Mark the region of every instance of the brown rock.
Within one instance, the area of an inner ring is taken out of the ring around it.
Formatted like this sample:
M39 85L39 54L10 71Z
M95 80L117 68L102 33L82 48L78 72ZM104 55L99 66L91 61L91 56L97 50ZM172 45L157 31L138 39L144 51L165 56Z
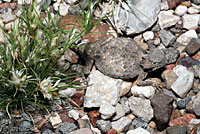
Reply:
M118 133L117 130L113 129L111 129L107 131L107 134L117 134Z
M189 1L185 1L180 4L187 7L189 7L191 6L191 2Z
M68 112L64 111L65 112L60 112L59 115L62 121L62 122L66 122L73 123L75 122L73 119L68 116Z
M6 3L8 2L0 4L0 9L4 7L10 8L14 10L16 8L17 4L18 3Z
M99 118L100 114L99 111L95 110L94 111L90 111L89 113L89 117L91 122L94 127L96 126L96 123Z
M79 93L75 93L71 98L71 100L70 104L73 106L78 106L78 107L82 106L84 101L84 97L83 94Z
M199 51L193 56L191 57L196 60L200 60L200 51Z
M197 130L199 126L200 128L200 123L196 124L192 129L191 134L197 134Z
M165 68L165 69L169 70L173 70L173 68L177 65L175 64L172 64L164 66Z
M88 33L84 35L83 35L82 39L89 39L89 41L93 42L99 39L100 38L102 38L108 36L112 36L108 31L110 30L109 25L105 24L99 24L95 26L94 26L89 33ZM81 31L83 30L81 26L80 17L77 15L67 15L63 17L62 17L60 21L60 26L65 26L65 29L72 29L74 27ZM98 21L94 19L93 18L93 22L94 24Z
M68 49L69 50L65 51L64 56L64 58L68 61L72 63L77 63L79 58L79 56L74 52L72 50Z
M152 120L149 124L150 127L155 129L156 127L156 123L153 121Z
M169 122L169 126L172 126L183 125L187 126L189 122L193 119L194 119L197 117L193 114L185 114L184 116L180 117L177 118L172 120Z
M175 82L178 77L172 70L166 70L161 74L163 75L161 75L165 82L166 84L166 86L169 90L171 86L174 82Z

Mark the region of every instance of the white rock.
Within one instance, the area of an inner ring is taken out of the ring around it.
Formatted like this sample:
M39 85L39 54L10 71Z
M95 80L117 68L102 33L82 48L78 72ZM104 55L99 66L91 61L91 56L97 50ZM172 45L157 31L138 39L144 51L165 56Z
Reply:
M159 46L161 42L160 38L156 37L158 38L154 39L154 45L158 46L158 44Z
M68 10L70 6L71 5L63 4L64 3L60 4L59 12L61 16L64 16L68 14Z
M60 4L61 3L57 3L57 2L53 4L53 9L56 11L58 11Z
M110 103L104 102L106 103L102 103L100 107L99 111L101 115L101 118L104 119L108 119L112 117L116 112L116 110L114 106L113 107Z
M176 74L178 77L175 82L171 85L172 90L179 96L182 98L184 98L188 92L192 87L194 78L194 73L191 72L187 70L187 68L181 65L177 65L173 70Z
M177 38L177 42L181 44L182 45L187 46L187 45L190 41L192 38L198 38L197 34L195 30L190 30L186 32Z
M128 99L129 101L129 105L131 110L133 114L145 121L148 122L153 118L153 108L151 107L150 100L137 97L132 96Z
M167 28L172 26L176 24L180 19L180 17L172 14L175 12L173 10L169 10L167 11L161 11L158 16L158 22L160 26L161 29Z
M75 110L70 110L68 113L69 117L73 118L74 120L78 120L79 118L79 112Z
M126 117L123 117L118 120L113 122L111 122L112 128L118 131L118 132L122 132L124 129L125 128L129 127L132 121L130 118Z
M6 24L5 23L5 28L7 31L11 30L14 26L15 23L14 22L10 22Z
M137 128L133 130L129 130L126 134L149 134L151 133L146 130L140 127Z
M146 41L150 40L154 38L154 33L152 31L148 31L144 33L143 32L143 37L145 41Z
M178 5L180 6L177 6L175 10L175 14L179 16L183 16L187 11L187 7L182 5Z
M66 3L73 4L79 0L65 0Z
M26 3L27 4L31 4L32 2L32 0L18 0L17 3L21 5Z
M68 88L64 90L59 90L59 95L67 97L68 95L68 97L74 95L76 93L76 89L74 88Z
M123 81L120 86L119 91L119 95L120 97L125 95L130 91L132 84L132 82Z
M189 30L195 29L194 30L198 27L199 18L199 15L196 14L192 15L186 14L182 17L183 21L183 28L185 28Z
M131 93L135 96L139 96L137 95L141 96L139 95L146 97L146 98L150 98L151 96L155 94L155 88L151 86L133 86L131 89Z
M119 99L119 93L120 85L121 85L123 81L120 79L114 79L103 74L99 71L97 70L92 70L90 73L89 77L88 75L88 85L91 85L87 87L86 93L84 99L84 107L90 108L93 107L100 107L101 105L101 103L106 102L110 103L112 105L116 105Z
M198 14L200 11L200 10L192 6L190 7L189 7L187 11L188 11L189 14Z
M5 2L11 2L13 0L2 0Z
M2 18L4 23L8 23L14 21L16 17L14 17L16 16L9 12L6 13L5 12L2 16Z
M58 113L54 113L54 115L49 118L49 119L51 123L54 128L61 123L62 123L62 121Z
M162 2L160 6L161 6L161 11L164 10L168 10L169 8L167 1L163 2Z
M2 29L0 29L0 42L1 44L5 44L7 41L7 40L4 35Z
M112 120L116 120L124 116L125 115L125 111L120 103L119 102L116 106L116 114L112 119Z

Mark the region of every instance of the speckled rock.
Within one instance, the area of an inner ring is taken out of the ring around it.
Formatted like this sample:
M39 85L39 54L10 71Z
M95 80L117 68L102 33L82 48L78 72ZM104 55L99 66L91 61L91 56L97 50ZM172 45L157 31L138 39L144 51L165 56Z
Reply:
M112 117L116 112L116 108L109 103L105 102L106 103L101 103L99 111L101 115L101 118L104 119L108 119Z
M161 74L163 75L161 75L164 80L166 84L166 86L169 90L171 86L176 80L177 78L177 75L171 70L166 70Z
M89 107L87 108L96 107L100 107L103 102L106 102L111 104L112 105L116 105L118 101L119 93L120 83L122 83L122 80L118 79L114 79L107 76L106 76L98 71L96 70L92 70L89 76L88 75L89 80L88 84L91 85L87 87L86 93L84 99L84 107Z
M188 44L186 48L186 50L187 54L192 55L194 55L200 48L200 39L198 38L192 38Z
M113 129L117 130L119 132L126 132L129 128L131 124L132 120L130 118L126 117L123 117L118 120L111 123Z
M111 130L112 125L111 127L111 123L108 119L107 121L105 120L97 120L96 124L97 122L97 126L102 132L106 133L110 128Z
M119 103L118 103L115 108L116 110L116 114L112 119L112 120L116 120L124 116L125 115L125 111L123 107L123 105L122 105Z
M171 126L173 127L168 127L167 130L167 134L187 134L187 126Z
M178 37L176 41L182 45L187 46L191 39L194 38L198 38L197 34L195 30L190 30L186 32L182 34L182 35Z
M171 45L175 42L176 38L170 31L167 31L163 29L161 31L160 29L159 36L160 37L162 42L165 46L166 47L170 46Z
M145 99L132 96L132 97L129 98L129 102L130 108L133 114L145 121L148 122L152 119L150 118L153 118L153 110L150 103L150 100Z

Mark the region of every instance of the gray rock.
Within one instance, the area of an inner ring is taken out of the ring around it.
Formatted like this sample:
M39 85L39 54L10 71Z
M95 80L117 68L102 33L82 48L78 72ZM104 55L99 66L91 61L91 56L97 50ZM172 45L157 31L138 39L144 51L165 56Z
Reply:
M68 134L76 129L77 129L77 127L74 123L64 122L65 123L61 123L57 129L58 129L58 134Z
M41 133L44 134L54 134L56 133L52 130L50 129L46 129Z
M126 134L151 134L146 130L144 129L139 127L139 128L133 130L129 130Z
M174 69L173 67L173 70L176 74L178 77L175 82L171 85L172 90L179 96L182 98L184 98L188 92L192 87L194 79L194 73L191 72L187 70L187 68L181 65L177 65Z
M15 18L15 15L11 14L13 13L7 12L3 14L2 17L4 23L8 23L15 20L16 16Z
M175 15L174 16L172 10L168 10L170 11L161 11L158 16L158 21L161 29L167 28L172 26L176 24L180 19L180 17Z
M180 109L182 109L186 108L186 106L192 99L192 97L191 96L187 96L186 98L178 100L176 104L178 105L176 106Z
M175 42L176 38L172 33L163 29L161 31L160 29L159 36L160 37L162 42L165 46L166 47L170 46Z
M126 132L129 128L131 124L131 120L132 121L130 118L126 117L122 117L122 118L116 121L112 122L111 121L112 128L118 131L119 132Z
M197 34L195 30L190 30L186 32L185 33L178 37L176 41L182 45L187 46L191 39L194 38L198 38Z
M178 126L174 126L170 127L167 128L167 134L187 134L187 126L179 125Z
M148 123L138 118L135 118L132 122L132 124L135 129L139 127L146 129L148 127Z
M192 108L192 109L194 112L196 116L200 116L200 93L198 93L192 100L189 104L188 102L188 106L191 102Z
M116 18L116 21L119 26L119 30L122 31L126 32L127 35L130 35L144 31L150 27L156 22L158 13L159 13L160 9L160 4L161 0L155 0L151 1L147 0L142 0L138 1L130 1L131 5L129 6L134 8L130 10L132 11L126 11L125 9L121 8L119 10L118 18ZM118 7L115 7L114 15L116 16L118 12ZM114 23L114 18L112 18L112 22ZM124 27L126 27L126 30L124 30ZM127 20L127 25L126 23L125 19L126 20ZM128 18L127 18L127 14L128 12ZM138 10L135 10L136 9Z
M118 79L114 79L107 76L106 76L98 71L96 70L92 70L89 76L88 75L89 80L88 84L91 85L87 87L86 93L84 99L84 107L90 108L93 107L100 107L103 102L106 102L111 104L112 105L116 105L118 101L119 97L119 91L120 85L122 82L122 80Z
M192 55L196 53L200 48L200 39L196 38L192 38L188 44L186 48L186 50L187 54Z
M103 120L97 120L96 124L99 129L103 132L106 133L110 128L111 130L112 125L111 127L111 123L108 119L107 121Z
M116 105L116 114L112 119L112 120L116 120L124 116L125 114L125 110L124 110L122 105L119 103Z
M92 130L88 128L81 128L79 129L71 132L68 134L93 134ZM63 132L63 134L64 134L64 133Z
M129 102L130 108L133 114L145 121L148 122L152 119L150 118L153 118L153 110L152 108L149 100L145 99L132 96L129 98Z
M124 110L126 114L130 112L129 101L128 103L128 98L124 96L124 98L123 96L120 100L120 103Z
M196 4L200 4L200 0L191 0L192 3Z
M200 125L197 129L197 134L200 134Z
M199 17L200 19L199 15L196 14L192 15L186 14L182 17L183 21L183 28L185 28L189 30L195 29L194 30L198 27Z
M172 107L173 99L173 98L161 92L158 92L158 93L154 95L151 99L151 104L153 108L155 121L157 125L157 129L160 130L161 130L165 129L168 125L169 120L171 116L173 105Z
M90 128L90 123L89 119L80 119L79 118L78 123L79 128Z
M165 10L169 10L169 7L167 1L162 1L160 7L161 5L161 11Z
M24 120L20 122L19 127L20 128L26 130L26 129L30 129L31 125L31 122L27 120Z
M104 102L106 103L102 103L100 107L99 111L101 115L101 118L104 119L108 119L112 117L116 112L116 110L114 106L113 107L110 103Z

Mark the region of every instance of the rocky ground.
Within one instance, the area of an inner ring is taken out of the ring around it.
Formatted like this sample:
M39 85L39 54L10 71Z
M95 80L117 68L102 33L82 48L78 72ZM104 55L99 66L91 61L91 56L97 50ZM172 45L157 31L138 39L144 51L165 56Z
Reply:
M2 134L8 133L13 134L22 133L27 134L31 133L52 134L99 134L103 133L114 134L120 133L129 134L200 134L200 61L200 38L200 0L183 1L181 4L174 0L135 0L128 5L122 2L122 3L114 6L114 16L108 17L104 19L101 25L97 25L92 29L92 33L84 35L82 40L92 42L88 45L93 46L92 51L94 63L90 69L90 74L75 79L86 79L87 83L82 83L83 89L79 90L72 88L60 91L59 94L71 97L71 101L67 100L57 104L52 104L52 107L46 111L38 110L31 106L26 107L27 113L21 114L16 110L12 112L13 119L9 119L2 110L0 124ZM81 0L84 4L80 7L77 0L37 0L41 8L46 3L49 7L54 8L52 14L59 12L62 17L59 25L77 23L75 19L80 12L81 7L87 8L87 1ZM14 1L10 0L2 0L0 6L0 25L11 32L15 21L22 11L20 9L23 0ZM73 63L72 67L69 71L80 70L79 66L84 70L86 67L79 65L88 59L76 50L71 49L67 51L62 62ZM94 11L96 18L101 17L109 13L112 9L112 1L107 0L102 2L100 6ZM152 84L144 85L138 83L137 77L148 71L145 81ZM130 47L136 48L136 46L140 49L124 49ZM31 0L26 0L27 4L31 4ZM106 40L108 36L113 40ZM103 36L105 40L99 41ZM112 44L112 50L109 44ZM136 56L133 51L137 52ZM0 34L2 40L2 34Z

